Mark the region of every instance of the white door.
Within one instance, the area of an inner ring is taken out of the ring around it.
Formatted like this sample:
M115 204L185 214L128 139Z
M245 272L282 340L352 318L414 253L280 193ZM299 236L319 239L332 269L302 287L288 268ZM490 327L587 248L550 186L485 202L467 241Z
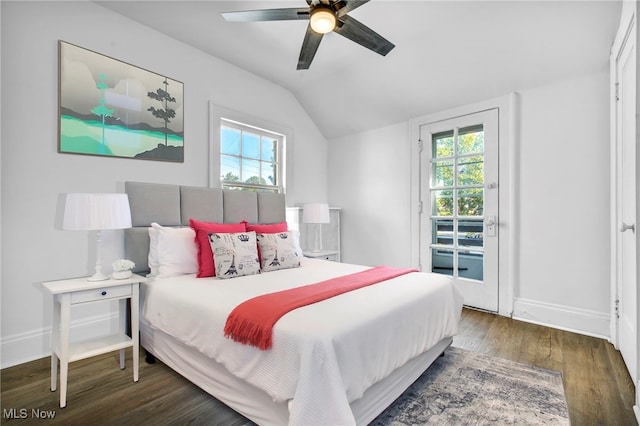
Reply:
M420 139L422 143L421 162L421 200L424 207L421 215L420 258L422 265L427 265L430 271L452 276L456 285L462 292L465 305L495 312L498 310L498 232L499 228L498 203L498 109L485 111L420 126Z
M616 196L614 210L616 215L615 264L617 323L617 343L634 383L637 378L637 290L636 238L638 230L636 220L636 187L637 183L636 158L636 48L635 22L632 22L630 29L618 52L614 52L617 89L615 109L615 134L616 156L614 176L616 180Z

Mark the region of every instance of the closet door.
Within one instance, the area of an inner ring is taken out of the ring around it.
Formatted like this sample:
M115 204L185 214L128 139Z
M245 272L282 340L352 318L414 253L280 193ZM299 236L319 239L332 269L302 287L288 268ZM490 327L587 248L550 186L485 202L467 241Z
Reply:
M622 41L615 44L611 58L612 66L612 75L615 76L612 112L613 141L612 160L613 199L612 216L614 221L612 240L613 257L612 264L614 288L612 337L624 360L633 380L637 385L638 352L637 345L638 317L637 313L638 297L637 281L638 277L637 228L637 186L638 182L637 167L636 112L637 56L637 18L634 14L630 19L620 27L617 39Z

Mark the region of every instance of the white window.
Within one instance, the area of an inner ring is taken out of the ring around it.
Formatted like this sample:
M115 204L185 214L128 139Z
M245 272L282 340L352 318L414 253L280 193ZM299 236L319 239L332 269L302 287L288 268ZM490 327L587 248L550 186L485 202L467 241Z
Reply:
M222 118L220 122L220 179L222 188L243 190L277 192L283 192L283 163L284 135L268 130Z
M292 169L292 156L290 151L293 144L293 130L287 125L226 108L209 101L210 136L209 165L209 186L239 190L279 192L284 194L291 185L286 178Z

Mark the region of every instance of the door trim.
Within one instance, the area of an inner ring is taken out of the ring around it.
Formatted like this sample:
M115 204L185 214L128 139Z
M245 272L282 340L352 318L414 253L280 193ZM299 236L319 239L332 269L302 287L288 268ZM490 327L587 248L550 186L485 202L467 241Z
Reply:
M499 165L499 213L501 228L499 234L498 279L499 283L498 294L498 315L511 316L513 311L514 291L519 271L518 264L519 255L517 241L519 230L517 218L519 166L516 119L519 99L516 92L506 96L447 110L413 119L410 123L411 151L411 209L410 218L411 240L411 265L420 268L420 196L421 192L419 142L421 124L439 121L493 109L498 109Z

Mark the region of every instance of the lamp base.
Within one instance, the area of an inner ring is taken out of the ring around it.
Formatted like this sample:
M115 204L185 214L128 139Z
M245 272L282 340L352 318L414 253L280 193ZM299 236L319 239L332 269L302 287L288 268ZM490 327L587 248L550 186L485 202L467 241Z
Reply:
M98 281L102 281L107 280L110 278L108 276L101 273L102 272L97 272L92 276L88 278L87 277L87 281L93 282Z

